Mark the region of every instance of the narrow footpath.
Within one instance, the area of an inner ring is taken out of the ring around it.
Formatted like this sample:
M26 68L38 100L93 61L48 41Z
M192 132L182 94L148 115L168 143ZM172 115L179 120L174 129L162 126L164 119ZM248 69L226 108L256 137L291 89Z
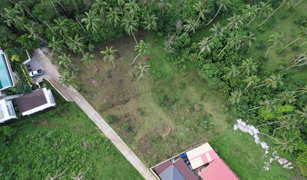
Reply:
M92 106L88 102L78 91L71 87L66 87L58 86L63 89L60 90L65 91L77 104L88 116L102 131L112 142L126 158L139 172L146 180L157 180L149 170L141 161L135 154L125 143L108 124ZM55 82L59 85L58 78L61 76L55 67L53 66L51 62L40 49L37 49L34 56L41 65L46 73L48 73L49 77Z

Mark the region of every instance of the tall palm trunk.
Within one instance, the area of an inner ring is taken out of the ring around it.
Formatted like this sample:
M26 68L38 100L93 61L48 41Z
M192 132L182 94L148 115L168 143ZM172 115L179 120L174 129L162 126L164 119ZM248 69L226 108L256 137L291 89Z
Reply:
M140 54L140 52L134 59L132 63L130 64L133 65L135 61L138 57Z
M301 46L307 43L307 42L305 42L299 45L300 46Z
M259 25L257 26L259 27L269 19L277 10L285 4L285 1L283 2L282 3L273 13L269 15L270 16Z
M275 131L282 128L285 128L287 126L282 126L284 127L279 127L274 129L272 137L273 136L275 135Z
M266 55L265 54L265 58L266 58L270 49L271 49L272 45L268 48Z
M307 51L303 53L294 61L293 62L292 64L299 60L299 58L300 58L306 54L307 52Z
M263 6L265 6L272 0L270 0Z
M116 68L115 64L112 58L111 57L111 61L114 67L115 68Z
M46 21L43 21L53 33L53 34L57 36L57 35L52 29Z
M177 40L181 39L189 30L191 28L189 28L183 33L184 34L175 40Z
M216 17L221 9L223 5L224 4L221 4L219 9L218 10L218 11L215 15L211 20L211 21L206 24L205 26L209 25Z
M57 11L55 6L54 5L53 1L51 0L50 1L55 10L58 15L59 15L58 11Z
M293 9L299 4L302 0L301 0L293 6Z
M279 123L279 121L276 121L274 122L267 123L260 125L259 124L256 128L267 125L272 124Z
M261 108L263 106L257 106L259 107L252 108L247 111L250 111Z
M138 43L135 37L134 33L132 33L132 34L137 45L138 47Z
M221 51L218 55L218 58L221 54L228 46L232 41L226 45Z
M200 19L200 16L199 16L195 24L194 25L195 28L197 24ZM191 29L191 31L192 31L192 30Z
M275 140L275 141L279 141L280 143L280 141L271 136L267 135L268 134L260 133L259 131L259 134L269 137Z
M26 12L36 21L37 21L35 17L27 10L25 9Z
M65 12L67 12L67 11L63 5L62 6L61 2L59 2L60 5Z
M86 33L85 29L84 28L78 19L76 17L76 20L83 30L84 33Z
M301 59L296 62L292 65L280 72L283 72L289 70L290 68L304 65L306 64L299 65L295 65L297 64L303 60L305 60L305 58Z
M245 27L245 28L253 21L254 21L257 16L255 16Z
M282 47L281 51L293 43L299 40L301 37L298 38L287 45L283 48Z
M227 74L219 78L221 79L227 76L228 74L227 72Z
M76 0L73 0L75 6L78 12L79 13L80 13L75 1Z
M236 51L242 46L246 43L246 41L242 43L241 43L239 47L234 51Z
M268 85L270 83L267 83L263 84L256 86L251 89L253 89L263 86Z
M84 56L86 56L84 52L80 46L79 48L80 50Z
M93 68L94 67L96 71L98 71L97 67L93 64Z

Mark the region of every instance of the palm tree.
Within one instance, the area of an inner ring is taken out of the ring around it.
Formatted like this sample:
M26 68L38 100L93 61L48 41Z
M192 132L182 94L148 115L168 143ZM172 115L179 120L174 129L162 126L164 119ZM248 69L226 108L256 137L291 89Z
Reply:
M62 51L62 45L64 41L62 40L56 40L55 37L52 37L52 41L50 43L49 41L48 47L51 48L52 48L52 53L53 55L55 51L56 52L61 53Z
M220 27L219 21L217 24L213 24L213 27L208 30L213 33L209 38L213 37L212 36L216 37L220 35L223 36L223 33L221 32L223 32L221 28Z
M210 11L206 9L205 10L205 5L203 1L200 1L196 3L193 7L194 8L197 13L198 11L198 18L194 26L196 26L198 22L200 19L201 18L203 20L207 19L206 18L204 14L204 13L208 13Z
M273 47L274 49L276 45L279 44L282 46L283 46L283 42L282 44L283 38L283 32L282 34L278 34L276 31L275 34L274 34L270 36L269 35L269 39L268 42L270 46L269 47L265 56L265 58L267 57L269 50Z
M296 110L294 111L297 113L298 119L299 117L301 121L306 123L307 121L307 106L304 107L306 108L302 108L302 111Z
M100 11L100 10L105 8L107 5L107 3L103 0L95 0L95 3L93 4L92 5L93 10Z
M259 12L258 15L264 18L268 17L273 10L271 7L271 4L268 5L263 2L260 2ZM252 20L245 26L245 28L253 21L254 21L257 16L254 16Z
M286 1L283 1L278 8L271 13L262 23L257 26L259 27L267 21L278 9L284 5Z
M68 167L61 173L59 175L57 170L55 174L52 175L54 176L51 176L48 172L47 178L46 176L46 180L58 180L64 178L64 176L62 176L68 168Z
M160 3L157 4L162 8L163 12L162 10L162 17L160 18L163 18L164 12L167 7L171 8L171 4L167 2L170 0L160 0Z
M116 27L120 20L119 16L117 15L121 14L120 10L118 8L114 8L114 10L111 6L109 9L109 11L106 17L108 18L108 23L113 24L114 24L114 27Z
M155 30L156 28L156 20L158 19L155 15L151 15L151 16L148 14L147 14L144 19L146 20L143 22L146 26L144 29L144 30L146 29L151 30L151 29Z
M249 59L243 60L241 67L240 65L240 68L244 74L248 75L248 77L251 73L252 75L252 72L256 72L257 70L258 65L256 63L255 64L251 58L247 58Z
M4 8L5 12L5 16L3 16L7 19L4 21L10 28L12 23L13 24L16 26L16 25L20 25L21 20L20 13L18 10L14 9L8 9Z
M80 12L76 3L75 0L72 0L78 12L79 14Z
M306 39L307 37L307 28L301 27L302 30L296 34L300 35L299 36L297 39L291 42L283 48L281 50L285 49L287 47L293 43L297 41L302 38L302 39Z
M87 16L87 18L83 18L81 21L81 22L85 22L86 24L86 28L87 30L92 29L92 34L94 34L98 28L98 27L97 23L102 22L102 19L98 18L96 15L96 9L94 10L90 10L89 12L85 12L85 13Z
M143 2L145 9L145 14L149 5L149 1L153 1L151 0L144 0L144 4Z
M74 78L76 77L74 76L69 76L68 74L64 73L63 76L59 77L60 86L61 85L67 87L68 87L75 84Z
M72 172L73 176L72 178L71 176L72 179L77 180L82 180L85 173L91 168L92 164L90 164L89 168L84 172L82 173L81 169L78 174L75 174L75 172Z
M216 17L222 8L223 8L227 11L228 11L227 6L231 3L230 0L218 0L218 4L220 4L220 6L217 13L215 15L210 21L211 22L208 22L205 26L209 25Z
M238 68L233 64L231 64L231 67L224 67L224 68L227 72L228 73L223 76L219 78L221 79L227 76L227 78L234 77L240 72Z
M65 66L64 73L65 74L67 74L69 76L74 76L75 73L74 72L79 70L79 68L78 67L71 64L67 66Z
M118 0L117 2L120 8L121 12L122 15L123 13L123 11L122 10L125 3L125 1L123 0Z
M255 85L261 80L255 75L251 75L253 76L248 77L243 81L247 83L246 89L245 87L244 91L248 89L247 88L253 85Z
M242 39L244 39L243 43L235 50L237 51L242 45L243 47L246 43L250 48L252 45L252 41L256 39L254 36L255 35L251 32L248 32L250 33L246 36L242 36Z
M292 93L280 94L276 96L282 97L280 99L281 101L286 103L287 104L291 104L296 101L296 97L294 92Z
M237 15L233 14L235 15L231 17L226 20L230 21L227 26L222 30L224 30L228 28L230 29L234 29L238 30L239 29L239 25L244 23L242 23L242 20L240 15Z
M145 73L148 73L149 74L148 70L150 67L150 65L143 64L143 66L140 62L139 65L140 66L135 66L135 70L137 71L137 75L136 73L137 77L139 75L138 79L139 81L141 77L144 76Z
M130 13L132 21L133 20L135 13L135 11L139 10L139 6L138 5L135 1L136 0L129 0L129 4L128 2L125 7Z
M97 72L98 70L95 65L96 61L95 59L95 55L94 54L90 54L87 52L83 58L81 60L84 64L85 66L90 67L88 66L93 66L96 70Z
M68 56L67 57L65 53L57 58L59 58L59 64L62 65L67 66L71 64L70 55Z
M290 152L291 153L296 149L297 145L294 140L295 140L295 138L289 139L288 138L286 135L287 134L284 134L282 135L283 139L275 138L278 140L274 143L280 146L278 148L287 152Z
M247 4L245 9L243 9L243 14L242 21L246 18L252 17L252 18L256 17L256 15L258 12L260 8L257 7L257 5L249 6L251 5Z
M186 31L181 35L183 36L180 36L180 37L175 40L177 40L181 39L188 31L192 31L195 32L195 20L189 19L187 20L186 21L186 25L185 23L184 27Z
M295 91L288 92L288 91L284 93L281 94L294 93L298 93L299 92L303 94L307 93L307 84L305 87L299 88L301 90Z
M19 11L23 14L21 15L25 15L25 11L36 21L37 21L33 15L29 12L31 10L23 3L27 3L27 1L14 1L10 0L8 1L15 4L15 8L13 9L19 9Z
M142 39L139 44L140 45L135 46L135 51L138 51L138 54L135 58L131 64L131 65L134 64L135 61L138 57L139 56L143 57L147 55L148 53L148 49L150 48L149 44L146 44Z
M242 92L239 90L235 90L237 91L231 92L230 102L233 104L238 103L239 103L242 97L240 96L242 96Z
M62 20L57 20L55 19L56 26L53 27L54 30L59 32L62 36L68 31L67 25L68 21L68 19L65 19L61 21Z
M73 52L75 52L79 49L85 57L85 54L82 48L86 46L81 42L82 38L77 35L76 35L74 39L73 40L70 36L69 38L66 42L66 43Z
M108 60L111 61L115 69L116 67L113 60L115 59L114 57L114 53L118 51L116 50L112 50L113 46L112 45L109 49L107 46L105 51L102 51L99 53L104 54L104 59L103 57L104 61Z
M237 47L240 43L241 45L242 40L242 36L238 33L231 33L229 38L225 38L227 39L227 43L226 46L222 49L218 55L218 58L224 50L229 46L231 47L235 45L237 49Z
M201 40L198 44L200 48L200 51L198 55L197 59L199 59L200 54L204 52L206 50L209 52L211 52L211 48L214 44L213 41L212 43L210 38L203 38L203 40Z
M259 85L252 88L253 89L263 86L267 85L268 87L272 85L273 88L277 89L278 86L282 86L284 84L282 80L282 76L280 74L276 76L274 74L269 77L271 78L264 79L266 80L261 83L265 83L260 85Z
M138 43L135 37L134 32L134 31L138 30L136 29L138 25L137 21L136 21L132 19L127 16L127 17L123 19L122 24L123 27L124 25L126 32L127 32L129 36L130 35L132 34L137 45L138 45Z

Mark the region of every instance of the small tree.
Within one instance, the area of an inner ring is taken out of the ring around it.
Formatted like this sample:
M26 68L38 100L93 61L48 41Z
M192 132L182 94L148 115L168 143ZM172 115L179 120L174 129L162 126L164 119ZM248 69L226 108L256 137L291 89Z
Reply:
M143 64L143 66L140 62L138 67L137 65L135 68L136 72L137 70L137 75L136 73L137 77L139 74L138 80L140 80L140 78L144 76L145 73L148 73L149 74L148 70L150 67L150 65Z
M116 67L114 63L114 58L115 60L114 55L114 53L118 51L116 50L112 50L113 46L112 45L109 49L107 46L105 51L101 51L100 53L105 55L104 56L103 60L106 61L108 60L111 61L115 69Z
M132 65L133 65L135 61L138 57L139 56L143 57L147 55L148 54L149 44L145 43L142 39L139 44L140 45L135 46L135 51L138 51L138 54L135 58L131 64Z
M96 70L97 71L98 71L97 67L95 65L96 61L95 59L95 55L93 54L89 54L87 51L86 55L80 60L84 63L85 66L90 67L88 66L93 66Z

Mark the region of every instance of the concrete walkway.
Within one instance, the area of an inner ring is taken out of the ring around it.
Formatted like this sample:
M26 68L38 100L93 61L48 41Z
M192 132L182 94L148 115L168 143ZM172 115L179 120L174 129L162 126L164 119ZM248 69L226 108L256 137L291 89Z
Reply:
M65 87L61 87L63 91L66 91L70 96L88 116L102 131L112 142L126 158L139 172L146 180L157 180L154 176L144 164L140 160L134 153L105 121L100 115L87 101L78 91L71 87L67 88ZM56 68L52 64L50 61L43 53L40 49L37 49L34 56L38 62L42 65L44 69L48 74L49 76L54 82L59 83L58 79L60 75Z

